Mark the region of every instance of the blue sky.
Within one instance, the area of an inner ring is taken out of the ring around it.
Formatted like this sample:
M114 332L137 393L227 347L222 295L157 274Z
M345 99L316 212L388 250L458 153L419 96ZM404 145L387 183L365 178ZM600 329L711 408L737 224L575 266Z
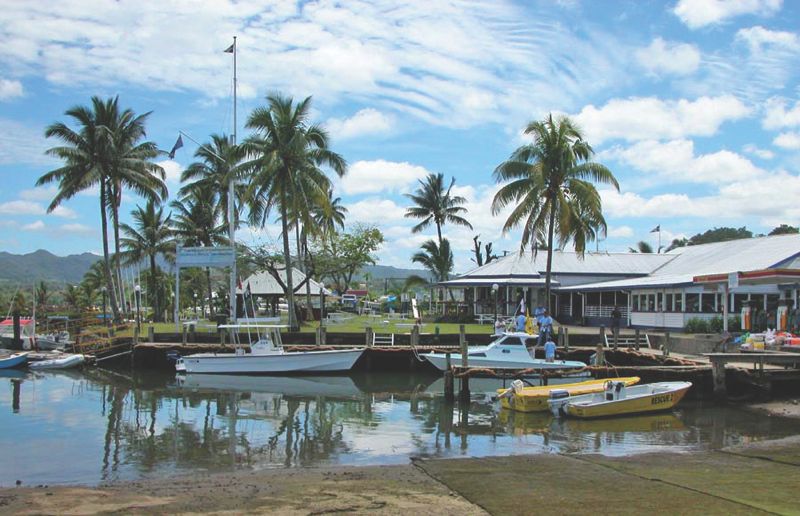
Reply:
M349 220L379 225L388 239L379 254L382 263L406 267L421 242L435 233L411 235L412 220L403 218L407 193L430 171L456 177L455 192L467 198L473 230L444 227L454 246L458 271L469 269L473 234L500 250L516 250L520 231L501 236L502 216L492 217L493 169L523 142L523 126L552 112L569 114L581 125L599 160L615 172L622 191L601 190L610 233L598 248L622 252L639 240L657 241L649 230L660 224L664 242L717 226L743 226L762 233L781 223L798 224L800 220L800 3L777 0L562 1L316 1L133 1L74 0L56 3L12 2L0 10L0 155L0 250L18 253L44 248L60 255L101 250L97 193L77 196L52 215L43 213L53 189L33 188L36 178L59 165L45 156L44 128L75 104L87 104L92 95L119 95L122 103L138 112L151 111L147 136L169 151L180 129L204 142L210 134L232 131L232 56L221 51L239 36L239 135L247 115L271 90L313 99L314 119L325 124L332 136L332 148L349 160L349 174L335 186L350 211ZM179 172L190 163L196 146L187 140L174 161L163 160L171 192L177 192ZM243 228L238 237L261 245L277 242L277 223L261 228ZM128 194L122 207L129 212L139 200Z

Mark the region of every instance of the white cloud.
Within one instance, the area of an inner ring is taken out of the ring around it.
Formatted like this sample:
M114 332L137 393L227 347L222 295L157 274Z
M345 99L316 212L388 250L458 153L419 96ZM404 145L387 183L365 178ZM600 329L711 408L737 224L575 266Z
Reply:
M0 118L0 165L7 164L17 165L22 164L29 164L39 166L52 166L58 162L52 158L45 155L45 151L52 146L44 137L44 128L31 127L12 120Z
M682 22L692 29L696 29L709 25L719 23L740 15L753 14L764 16L775 14L782 7L782 0L679 0L673 10L674 14L680 18Z
M758 157L765 160L774 159L775 153L767 149L763 149L753 144L748 144L743 147L744 152Z
M800 126L800 101L796 101L793 106L787 109L787 100L779 97L773 97L768 100L765 105L765 116L762 122L762 126L766 129L778 129L786 127Z
M759 52L768 46L787 49L792 51L797 50L800 46L800 41L795 33L783 31L773 31L760 26L740 29L736 34L737 39L745 42L749 47L752 52Z
M699 50L693 45L666 41L659 37L654 39L648 47L637 50L635 54L638 61L648 71L655 74L663 73L667 74L684 75L694 72L698 68L701 56Z
M349 118L343 119L332 118L327 121L326 128L337 140L345 140L363 136L374 136L388 133L392 129L394 121L391 117L377 110L370 108L366 108L359 111Z
M623 139L628 141L696 136L713 136L723 123L745 117L750 113L750 109L734 96L726 95L717 97L700 97L693 101L682 99L675 101L667 101L652 97L636 97L625 99L613 99L600 108L590 105L585 106L574 118L585 132L588 141L594 145L610 139Z
M0 78L0 101L8 100L14 98L23 96L24 95L22 83L16 80L12 80L4 79Z
M45 228L45 225L43 221L39 220L36 221L22 226L23 231L24 230L31 231L39 231Z
M669 183L678 182L723 184L732 181L762 176L766 173L743 156L727 150L723 150L708 154L694 155L694 143L690 140L675 140L667 142L650 141L638 142L627 148L615 147L599 154L600 160L613 159L632 166L640 170L651 173L657 178Z
M346 175L342 178L337 180L342 191L349 195L381 192L385 191L400 192L407 191L413 183L427 176L430 172L423 167L405 162L394 162L382 160L374 160L372 161L357 161L350 166Z
M629 226L622 225L624 226L608 226L608 237L613 238L625 238L630 237L634 235L634 230Z
M96 231L92 228L83 224L74 223L72 224L64 224L59 227L59 231L68 233L85 235L92 234Z
M19 215L46 215L46 209L42 204L28 200L16 200L0 203L0 214ZM64 218L76 218L77 214L71 209L63 206L58 206L52 213L53 215Z
M406 208L398 205L393 201L389 199L373 198L368 198L351 204L347 204L348 214L348 221L352 221L378 224L390 224L405 220L404 216Z
M58 191L57 187L53 185L39 187L23 190L19 194L21 199L34 201L51 201Z
M172 160L166 160L155 163L164 169L166 176L166 182L171 186L176 186L180 185L180 180L184 167L176 161Z
M783 132L773 139L773 144L777 146L785 149L794 150L800 150L800 133L794 132Z

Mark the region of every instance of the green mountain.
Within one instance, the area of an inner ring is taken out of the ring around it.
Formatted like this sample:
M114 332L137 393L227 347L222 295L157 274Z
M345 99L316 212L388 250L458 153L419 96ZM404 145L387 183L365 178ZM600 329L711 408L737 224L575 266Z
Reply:
M374 265L370 265L364 267L357 276L358 279L363 279L367 273L373 280L394 279L404 279L410 276L415 275L426 278L430 276L430 274L427 270L421 269L409 269L399 268L392 266Z
M18 255L0 251L0 281L15 284L31 284L42 280L46 281L64 283L78 283L92 264L102 257L89 253L85 253L61 257L41 249L31 253Z

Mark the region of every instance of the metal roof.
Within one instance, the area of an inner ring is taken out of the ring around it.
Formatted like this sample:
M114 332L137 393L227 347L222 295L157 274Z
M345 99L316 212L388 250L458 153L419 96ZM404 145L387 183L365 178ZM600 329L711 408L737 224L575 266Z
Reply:
M531 278L527 277L486 278L479 278L464 277L439 283L440 286L457 287L482 286L490 286L496 283L501 286L511 285L520 286L544 286L546 282L544 277ZM561 283L555 280L551 280L551 285L557 286Z
M261 295L284 296L284 290L272 275L266 271L262 271L251 275L247 279L242 282L242 289L237 288L237 294L241 294L249 283L252 295ZM292 277L293 281L293 285L297 285L305 279L305 274L296 268L293 268ZM312 296L318 296L321 285L312 278L309 280ZM307 291L304 283L301 287L295 289L295 294L303 294ZM285 270L279 272L285 283L286 275ZM324 289L325 295L332 295L328 289Z
M744 239L678 248L661 256L674 257L646 277L634 278L560 288L561 291L615 290L690 285L695 276L757 270L780 267L793 267L800 253L800 235L792 234Z

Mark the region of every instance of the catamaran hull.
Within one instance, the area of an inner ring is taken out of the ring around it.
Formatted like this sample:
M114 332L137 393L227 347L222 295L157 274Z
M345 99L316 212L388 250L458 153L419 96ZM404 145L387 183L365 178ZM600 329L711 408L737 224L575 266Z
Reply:
M483 359L470 356L468 361L469 367L476 368L508 369L515 370L522 370L526 369L541 370L580 369L586 367L586 363L575 361L566 361L560 360L552 362L548 362L544 360L538 359L530 361L503 361L492 359ZM442 371L446 371L446 355L438 353L420 354L438 369ZM450 362L452 366L460 367L462 363L460 354L451 354Z
M190 355L179 359L175 366L178 372L210 374L276 374L334 372L340 372L349 371L361 355L364 350L332 350L260 355L247 354L237 355L232 353L222 354L215 354L209 353Z

